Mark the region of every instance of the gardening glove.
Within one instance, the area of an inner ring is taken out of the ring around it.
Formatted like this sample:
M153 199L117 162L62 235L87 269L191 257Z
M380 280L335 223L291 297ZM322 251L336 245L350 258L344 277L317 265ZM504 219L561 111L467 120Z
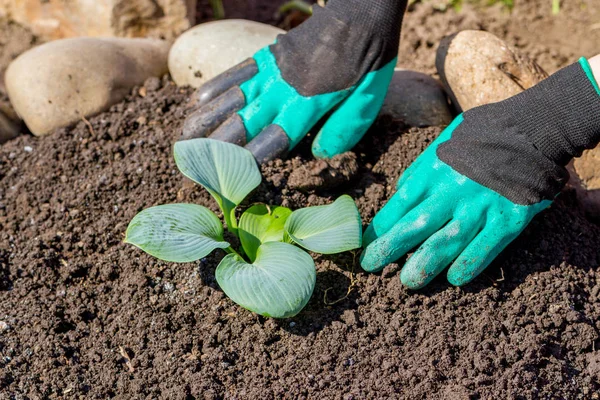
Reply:
M249 149L260 163L279 157L293 148L325 114L332 112L313 142L312 151L316 157L329 158L349 150L361 139L376 117L383 103L396 64L401 24L407 0L379 0L375 2L360 0L330 0L325 8L314 6L314 15L301 25L284 35L280 35L275 43L258 51L254 56L211 80L198 89L192 100L198 108L185 120L182 139L205 137L236 143Z
M482 272L503 249L521 233L535 215L549 206L568 180L568 173L564 166L585 149L593 148L600 140L600 92L586 59L565 68L531 89L504 101L472 109L459 116L417 159L404 173L399 180L396 193L376 216L364 234L363 242L366 247L361 259L362 268L375 273L398 259L417 246L421 245L405 264L400 274L402 283L413 290L423 287L450 264L446 279L453 285L460 286L469 282Z

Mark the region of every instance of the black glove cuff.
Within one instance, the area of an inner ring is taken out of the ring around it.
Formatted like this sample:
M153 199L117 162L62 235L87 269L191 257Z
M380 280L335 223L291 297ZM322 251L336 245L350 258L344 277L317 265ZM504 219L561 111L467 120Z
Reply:
M579 157L585 149L594 148L600 140L600 96L593 84L594 77L589 75L584 66L589 66L584 58L579 62L560 70L549 78L532 88L531 97L515 99L515 107L522 107L527 102L533 102L530 107L531 113L539 114L539 118L531 117L522 121L522 129L530 135L533 144L546 156L561 166L565 166L574 157Z
M595 147L600 140L600 96L593 83L591 73L583 68L588 63L584 60L559 71L534 87L520 94L501 102L472 109L463 114L464 120L454 131L451 139L439 146L437 150L438 157L460 173L508 198L515 203L527 205L537 203L545 199L553 199L568 181L568 173L564 167L572 158L581 155L583 150Z

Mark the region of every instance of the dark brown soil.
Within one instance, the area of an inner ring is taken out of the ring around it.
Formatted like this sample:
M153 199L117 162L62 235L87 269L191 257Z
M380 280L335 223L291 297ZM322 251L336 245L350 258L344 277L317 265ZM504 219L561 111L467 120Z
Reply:
M190 92L163 79L158 89L149 81L143 98L138 90L104 114L42 138L24 136L0 146L0 399L82 398L159 399L277 398L352 399L386 398L497 399L597 399L600 386L600 228L585 219L571 192L564 192L550 209L542 213L481 277L463 289L451 287L442 276L425 289L414 293L402 287L397 276L400 264L389 265L380 275L362 273L352 254L317 257L317 288L307 308L293 320L266 320L236 306L219 290L213 272L223 253L216 253L197 263L177 264L161 262L121 242L129 220L143 208L162 203L193 202L218 210L208 194L179 175L172 158L171 146L178 134ZM276 161L262 168L266 179L250 200L296 207L326 203L345 192L355 197L366 224L392 193L399 175L442 129L404 127L401 122L382 118L353 152L329 166L309 159L306 142L288 161ZM418 4L406 19L405 42L427 39L443 20L451 28L461 26L461 13L428 11L429 4ZM551 71L572 56L547 46L548 52L534 53L557 62L541 65ZM435 45L426 53L418 49L413 63L432 68ZM498 9L493 25L505 15ZM342 176L331 185L332 172Z

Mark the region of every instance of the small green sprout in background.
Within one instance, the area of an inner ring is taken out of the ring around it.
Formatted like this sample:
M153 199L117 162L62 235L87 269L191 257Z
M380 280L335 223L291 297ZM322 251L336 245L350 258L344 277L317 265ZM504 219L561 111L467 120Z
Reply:
M287 13L291 11L299 11L307 15L312 15L312 4L309 3L303 0L290 0L279 7L279 13L283 14ZM317 3L320 7L325 7L326 3L326 0L318 0Z
M228 253L219 264L215 273L218 284L228 297L246 309L267 317L284 318L295 316L307 304L314 290L316 278L315 264L311 256L295 245L316 253L333 254L360 248L362 244L362 222L357 208L351 196L343 195L329 205L310 207L293 211L288 208L274 205L254 204L242 213L239 224L235 213L238 206L261 182L261 175L253 155L247 150L236 145L209 139L194 139L177 142L174 147L174 155L177 166L184 175L205 188L218 203L229 231L240 239L241 247L237 252L223 237L223 226L217 216L205 207L193 204L171 204L152 207L142 211L134 217L127 228L125 241L162 260L174 262L192 262L200 259L219 248Z
M560 0L552 0L552 14L554 15L558 15L560 12Z
M435 3L434 8L440 11L445 11L450 8L453 8L456 12L460 12L464 3L469 3L477 5L491 6L500 3L511 12L514 7L514 0L409 0L409 5L421 2L432 1Z
M222 0L209 0L209 2L213 11L213 17L216 19L222 19L225 17L225 13L223 5Z
M279 8L279 12L282 14L292 11L299 11L303 13L308 15L312 15L312 5L302 0L292 0L285 3Z

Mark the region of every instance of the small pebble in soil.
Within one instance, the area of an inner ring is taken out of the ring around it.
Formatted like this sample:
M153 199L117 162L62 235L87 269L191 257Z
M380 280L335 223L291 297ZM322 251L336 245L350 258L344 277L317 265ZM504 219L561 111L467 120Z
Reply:
M30 146L25 146L24 149L25 152L31 153L33 150L34 149Z
M352 358L348 358L350 359L345 360L343 364L343 365L347 367L355 365L354 364L354 360Z
M296 326L296 323L294 322L290 322L289 326L291 327L289 328L292 328Z
M6 332L7 331L11 328L9 324L3 321L0 321L0 333Z

